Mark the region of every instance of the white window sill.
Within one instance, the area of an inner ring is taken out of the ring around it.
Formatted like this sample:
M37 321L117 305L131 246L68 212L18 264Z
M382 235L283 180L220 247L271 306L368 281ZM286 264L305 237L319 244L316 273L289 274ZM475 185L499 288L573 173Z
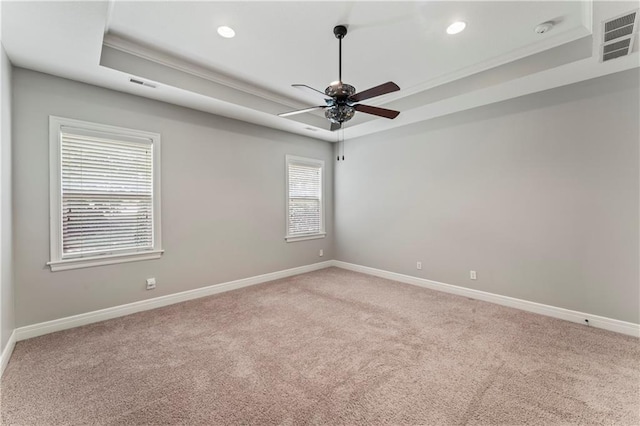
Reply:
M286 236L285 238L286 242L294 242L308 240L316 239L325 238L326 234L325 232L321 232L323 233L304 235L290 236Z
M62 271L66 270L99 266L113 264L138 261L157 259L161 257L165 250L157 250L153 251L131 253L110 255L91 257L68 259L48 262L47 265L50 266L52 272Z

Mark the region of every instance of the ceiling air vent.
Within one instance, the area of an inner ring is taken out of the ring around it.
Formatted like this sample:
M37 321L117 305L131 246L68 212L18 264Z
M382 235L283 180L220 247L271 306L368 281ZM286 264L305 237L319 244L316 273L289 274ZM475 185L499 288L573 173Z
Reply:
M604 22L603 42L607 43L618 38L628 36L634 33L637 27L637 10L619 17Z
M634 36L637 31L638 25L638 10L610 19L603 23L603 31L600 60L603 62L620 57L628 55L632 50L633 46Z
M603 46L603 61L605 61L616 58L622 56L627 55L630 49L632 38L627 38L620 41L618 41Z

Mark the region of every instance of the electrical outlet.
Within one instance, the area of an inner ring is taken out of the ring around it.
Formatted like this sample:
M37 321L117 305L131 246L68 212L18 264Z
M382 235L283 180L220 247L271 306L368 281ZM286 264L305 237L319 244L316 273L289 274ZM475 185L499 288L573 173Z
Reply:
M470 271L470 279L472 280L476 280L477 278L477 276L476 271L472 271L474 270Z
M416 267L418 270L422 270L422 262L418 261L416 264Z
M319 257L323 257L324 253L323 254L323 249L320 249L319 252Z
M156 279L154 278L148 278L146 281L146 288L147 290L151 290L156 288Z

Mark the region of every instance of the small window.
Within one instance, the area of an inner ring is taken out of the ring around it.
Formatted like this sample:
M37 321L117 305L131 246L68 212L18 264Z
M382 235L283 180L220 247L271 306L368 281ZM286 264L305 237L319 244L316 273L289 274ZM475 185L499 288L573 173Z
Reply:
M151 133L50 116L50 152L51 192L50 196L51 238L51 261L48 263L53 271L159 258L162 254L160 234L160 135Z
M324 161L286 155L286 170L287 182L286 186L287 196L287 234L285 239L289 242L325 237L324 220L323 179Z

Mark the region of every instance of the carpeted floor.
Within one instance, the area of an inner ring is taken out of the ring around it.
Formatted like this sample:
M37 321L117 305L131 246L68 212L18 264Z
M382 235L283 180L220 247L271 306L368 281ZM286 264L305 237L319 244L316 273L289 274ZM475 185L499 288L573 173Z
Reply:
M335 268L331 268L19 342L2 380L2 424L36 425L217 424L394 424L468 425L510 424L640 424L640 341L636 338Z

